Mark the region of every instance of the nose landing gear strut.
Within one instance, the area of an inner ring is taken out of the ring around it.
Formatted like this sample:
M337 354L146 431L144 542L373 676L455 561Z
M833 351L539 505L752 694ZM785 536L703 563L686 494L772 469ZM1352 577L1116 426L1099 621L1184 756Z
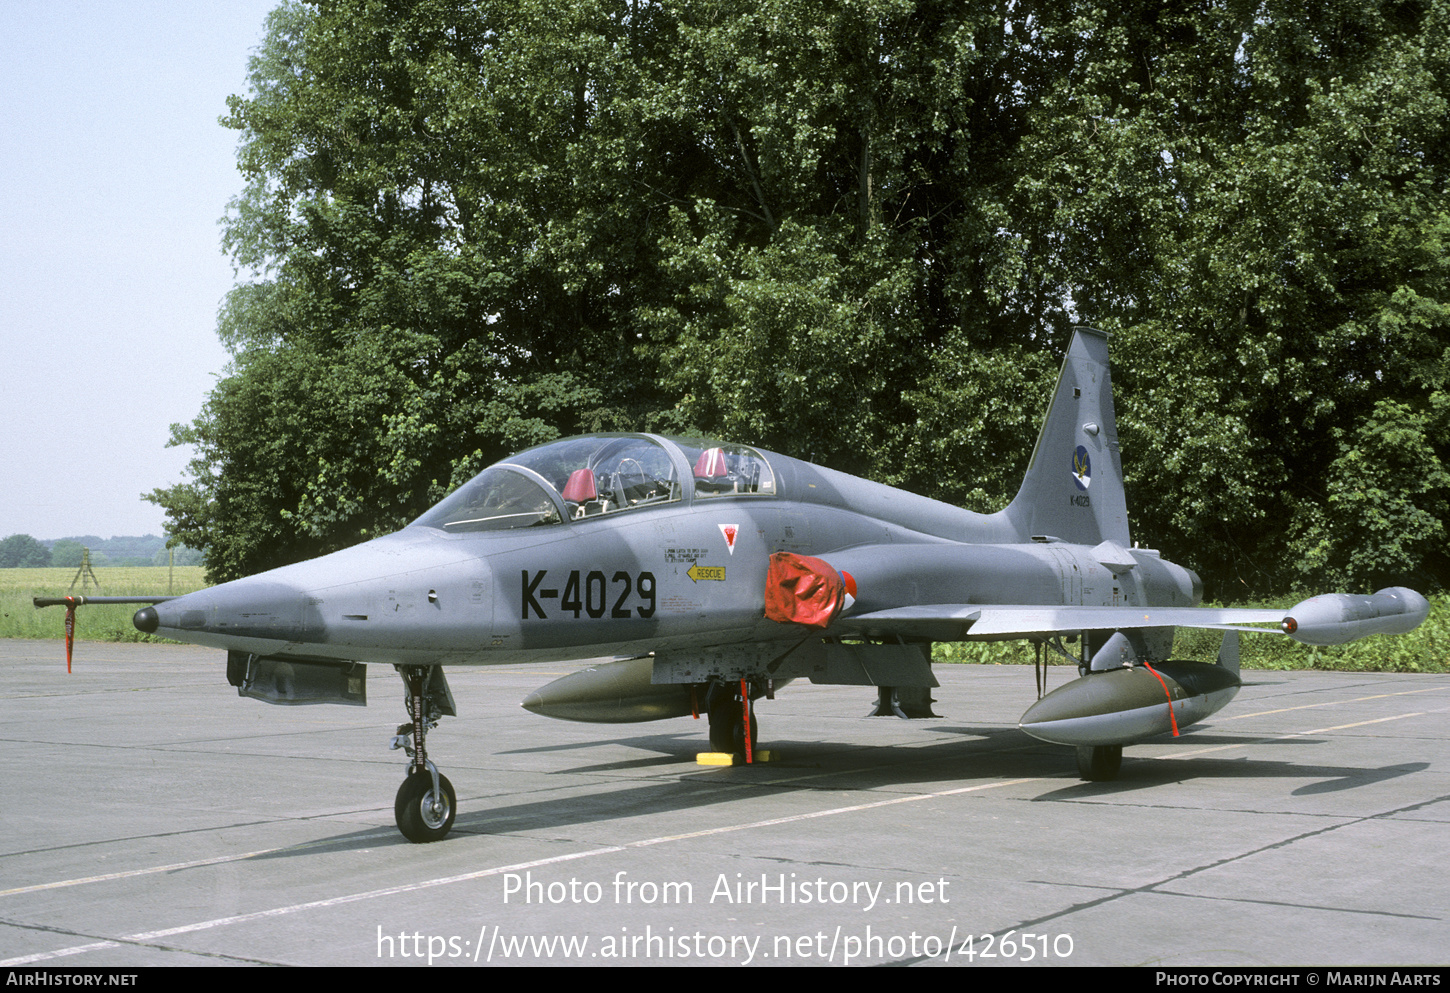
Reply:
M437 726L438 717L457 714L441 668L428 666L397 666L406 686L405 703L412 723L399 726L390 744L391 749L402 748L410 759L406 776L397 793L395 801L395 819L400 832L412 842L422 843L442 840L449 832L455 819L457 805L455 789L426 755L426 732Z

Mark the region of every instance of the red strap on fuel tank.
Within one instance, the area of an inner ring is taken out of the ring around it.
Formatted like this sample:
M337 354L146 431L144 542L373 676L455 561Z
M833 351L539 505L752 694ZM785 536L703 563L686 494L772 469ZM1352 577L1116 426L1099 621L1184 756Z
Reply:
M1173 711L1171 694L1166 685L1161 675L1156 672L1147 662L1143 662L1145 668L1157 678L1163 688L1168 701L1170 720L1173 736L1179 736L1180 733L1176 723L1176 717Z

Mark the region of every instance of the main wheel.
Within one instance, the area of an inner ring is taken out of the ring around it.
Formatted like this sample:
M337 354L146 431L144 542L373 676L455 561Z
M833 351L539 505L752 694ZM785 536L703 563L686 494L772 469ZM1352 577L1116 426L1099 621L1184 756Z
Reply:
M1122 745L1108 745L1106 746L1080 746L1076 749L1080 777L1085 780L1096 782L1110 781L1116 779L1120 771L1122 756Z
M742 708L740 702L734 698L733 693L718 685L712 685L707 698L707 708L710 746L714 751L728 753L736 751L735 744L735 728L742 723Z
M439 792L435 794L431 773L425 772L411 772L399 788L395 802L395 816L397 825L402 834L412 842L423 843L441 840L448 834L454 822L456 809L456 794L452 785L445 776L439 775Z
M745 753L744 722L742 715L734 721L732 731L732 749L734 753L743 755ZM753 712L750 718L750 739L752 752L758 748L758 723Z

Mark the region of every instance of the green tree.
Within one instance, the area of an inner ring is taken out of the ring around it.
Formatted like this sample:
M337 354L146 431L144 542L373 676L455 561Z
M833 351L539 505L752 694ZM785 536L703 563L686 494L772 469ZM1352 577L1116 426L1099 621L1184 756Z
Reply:
M227 215L225 243L246 278L227 298L218 325L235 363L196 421L173 434L198 450L189 482L153 494L186 544L205 549L213 578L230 578L396 528L478 468L516 448L584 429L710 432L786 451L985 511L1002 506L1019 482L1070 326L1090 322L1113 333L1122 442L1136 532L1202 572L1216 595L1233 597L1328 583L1443 585L1450 313L1446 251L1450 0L1382 4L1135 0L1105 4L918 0L715 2L350 2L280 5L229 115L247 185Z
M0 541L0 568L41 568L51 565L51 551L28 534L14 534Z
M1025 145L1023 181L1048 191L1026 210L1062 248L1046 265L1084 318L1117 332L1120 420L1137 526L1209 576L1218 595L1239 595L1309 585L1446 584L1443 490L1420 483L1443 477L1447 455L1446 383L1450 343L1450 272L1445 254L1450 12L1446 4L1216 4L1193 8L1141 2L1107 10L1072 7L1041 33L1062 72L1031 109L1036 122ZM1390 483L1374 528L1355 516L1368 507L1359 487Z
M51 565L59 567L76 568L80 567L83 561L86 549L81 543L68 539L61 539L54 542L51 547Z

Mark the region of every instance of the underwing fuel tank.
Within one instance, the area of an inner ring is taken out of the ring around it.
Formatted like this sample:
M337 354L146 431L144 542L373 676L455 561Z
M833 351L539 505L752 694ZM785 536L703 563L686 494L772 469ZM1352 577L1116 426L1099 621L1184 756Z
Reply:
M529 694L520 705L531 712L558 719L595 723L634 723L689 715L694 712L689 684L652 684L653 658L644 657L597 664L557 679Z
M1052 691L1027 710L1018 723L1022 730L1046 742L1073 746L1119 745L1182 729L1217 712L1233 698L1242 684L1236 672L1202 662L1169 661L1149 666L1142 665L1088 674Z
M1401 634L1414 630L1427 616L1430 604L1421 594L1407 588L1393 587L1380 590L1371 595L1325 594L1310 598L1294 606L1282 622L1283 632L1301 643L1320 646L1338 645L1373 634Z

